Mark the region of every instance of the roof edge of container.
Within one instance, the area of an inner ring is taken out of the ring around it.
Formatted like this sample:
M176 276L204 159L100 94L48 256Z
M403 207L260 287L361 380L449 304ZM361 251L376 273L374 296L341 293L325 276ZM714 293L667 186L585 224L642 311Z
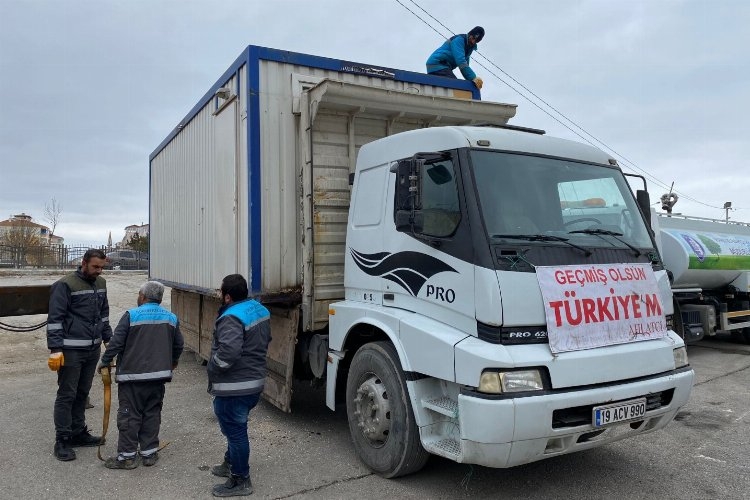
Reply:
M480 94L476 87L469 81L434 76L423 73L401 70L368 64L305 54L253 45L249 45L183 118L149 156L150 163L214 96L216 91L224 85L239 69L244 64L249 64L253 61L264 60L295 64L328 70L364 74L383 78L388 78L409 83L422 84L454 89L470 91L474 99L479 100Z

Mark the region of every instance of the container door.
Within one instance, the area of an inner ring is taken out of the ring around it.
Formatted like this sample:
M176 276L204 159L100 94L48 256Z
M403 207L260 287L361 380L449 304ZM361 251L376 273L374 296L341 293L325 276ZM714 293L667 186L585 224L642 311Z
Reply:
M237 232L237 211L238 203L237 180L239 175L237 157L239 139L237 131L238 105L236 98L216 112L214 123L214 163L211 167L217 178L209 185L212 192L208 194L213 204L209 239L206 243L212 247L206 255L207 264L213 267L210 275L219 280L227 275L239 272L239 257ZM218 288L220 282L211 284Z
M348 178L355 172L356 158L360 147L369 142L392 134L426 126L422 117L410 117L407 108L396 112L386 105L393 96L385 91L369 98L369 107L363 105L364 100L356 94L342 98L330 89L325 82L302 94L300 101L300 150L302 162L304 238L303 245L303 329L316 330L327 326L329 304L344 298L344 267L346 247L346 234L351 191ZM379 300L379 294L372 299ZM374 89L364 88L368 92Z

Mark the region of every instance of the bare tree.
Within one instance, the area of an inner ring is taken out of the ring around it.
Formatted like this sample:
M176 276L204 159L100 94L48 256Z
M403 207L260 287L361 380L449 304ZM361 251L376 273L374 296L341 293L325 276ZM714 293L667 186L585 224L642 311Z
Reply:
M39 246L41 242L38 228L26 221L20 220L10 220L10 227L6 227L0 239L1 242L6 245L26 249L30 247Z
M39 232L39 228L29 221L25 220L10 220L10 227L6 226L0 236L0 244L6 246L13 254L13 260L17 266L24 266L30 263L33 264L36 262L29 262L28 255L33 254L35 249L41 249L42 243Z
M50 235L54 235L56 228L60 221L60 217L63 209L62 205L53 197L50 202L45 204L44 214L44 218L50 225Z

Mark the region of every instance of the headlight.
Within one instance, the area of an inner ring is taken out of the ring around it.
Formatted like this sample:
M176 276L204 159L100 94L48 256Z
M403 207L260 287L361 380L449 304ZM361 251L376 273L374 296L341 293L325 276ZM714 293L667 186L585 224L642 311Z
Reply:
M673 350L674 361L675 363L675 368L679 368L688 365L688 357L686 347L682 346Z
M506 371L508 372L492 371L484 371L481 376L478 391L481 392L495 394L543 390L544 388L542 378L539 370L531 369L533 370Z

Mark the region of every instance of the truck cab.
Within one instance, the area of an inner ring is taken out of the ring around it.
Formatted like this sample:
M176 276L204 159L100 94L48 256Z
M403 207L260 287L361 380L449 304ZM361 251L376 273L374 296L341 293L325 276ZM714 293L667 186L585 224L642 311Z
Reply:
M495 467L508 467L592 447L664 427L688 400L693 378L682 339L671 330L672 303L669 282L646 221L619 167L604 152L586 145L546 136L540 131L509 126L458 126L413 130L371 142L360 149L354 176L346 239L345 300L330 305L327 405L334 409L337 397L346 401L351 433L359 455L374 471L390 478L420 469L430 452L457 461ZM624 316L650 321L614 326ZM596 285L605 291L583 298Z

